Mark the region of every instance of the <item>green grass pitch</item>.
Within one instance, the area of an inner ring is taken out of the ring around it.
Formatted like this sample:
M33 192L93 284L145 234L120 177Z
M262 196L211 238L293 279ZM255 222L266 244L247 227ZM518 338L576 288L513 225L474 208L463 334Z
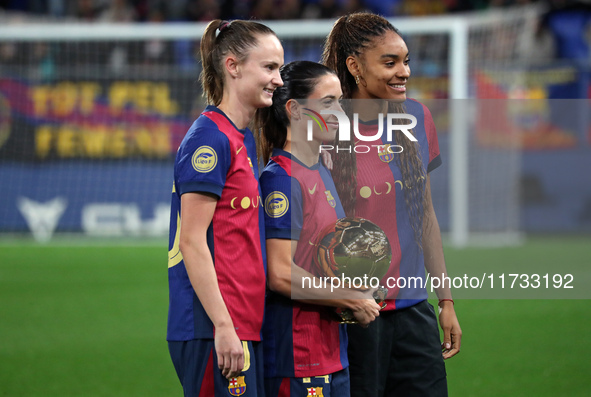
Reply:
M107 245L102 246L56 245L40 246L21 242L9 243L0 244L0 396L174 396L182 392L169 358L165 338L168 299L166 261L166 244L141 246ZM464 334L461 353L447 362L450 396L591 396L590 368L591 346L591 307L588 300L461 299L456 301L456 309ZM507 265L529 261L559 268L561 263L578 262L590 268L591 246L589 238L568 238L536 238L519 247L486 249L446 250L446 258L450 272L461 272L475 263L499 261Z

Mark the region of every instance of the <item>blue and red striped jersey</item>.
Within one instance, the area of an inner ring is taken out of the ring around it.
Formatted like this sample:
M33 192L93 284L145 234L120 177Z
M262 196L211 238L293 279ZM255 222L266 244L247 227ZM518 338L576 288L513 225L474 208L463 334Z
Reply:
M298 240L297 250L294 254L294 263L313 274L319 275L314 266L314 259L317 243L324 228L335 223L337 219L345 216L329 172L320 162L309 168L288 152L275 149L272 157L261 176L261 186L265 203L266 239L279 238ZM345 327L334 320L333 308L322 306L302 303L270 291L267 301L265 322L264 327L265 377L305 377L325 375L338 371L349 366L346 352L347 340Z
M357 167L357 189L355 215L369 220L375 223L385 231L392 249L391 265L386 275L382 280L382 284L389 287L387 305L384 310L392 310L411 306L427 298L426 288L414 288L415 285L424 287L426 279L423 252L415 241L414 232L411 225L404 196L402 175L396 159L398 148L387 149L387 145L395 143L387 141L385 132L380 141L368 142L372 145L382 146L380 151L372 146L370 151L358 150L356 155ZM417 119L417 125L413 129L413 134L417 140L420 156L426 174L441 165L441 161L436 130L431 114L427 107L415 100L409 98L405 103L407 113L414 115ZM366 136L376 135L377 123L367 124L359 123L359 132ZM404 143L403 148L413 143L408 139L408 144ZM367 142L356 142L356 144L364 144ZM390 286L386 285L389 278ZM402 285L406 288L396 288ZM421 281L417 282L417 276Z
M178 341L214 337L214 328L191 285L179 247L181 195L187 193L206 193L215 195L218 199L212 221L207 231L207 241L213 259L221 294L232 318L238 337L242 340L260 341L263 320L266 279L266 264L263 210L258 175L258 167L254 137L248 128L239 130L220 109L209 105L190 128L178 149L174 170L174 182L172 194L168 268L169 284L169 310L167 340Z

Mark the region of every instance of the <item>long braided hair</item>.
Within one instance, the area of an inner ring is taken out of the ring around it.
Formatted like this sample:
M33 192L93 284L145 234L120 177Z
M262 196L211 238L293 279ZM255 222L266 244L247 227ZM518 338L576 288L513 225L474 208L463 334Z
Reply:
M349 56L355 56L362 59L363 52L374 44L375 40L381 37L389 31L400 35L399 31L383 17L368 12L361 12L342 16L335 23L325 42L322 58L322 63L336 71L342 86L343 98L351 99L358 88L354 76L349 72L346 61ZM407 139L401 131L395 131L394 140L397 145L404 145L404 150L395 157L402 175L403 191L411 226L413 230L416 243L422 248L422 242L424 210L427 198L425 193L426 183L426 171L423 166L417 145ZM332 173L339 196L346 213L352 217L355 213L355 208L357 193L357 168L355 151L351 150L340 153L333 158L334 167ZM403 103L388 101L388 113L406 113ZM339 144L337 133L335 147ZM398 125L406 123L399 120Z

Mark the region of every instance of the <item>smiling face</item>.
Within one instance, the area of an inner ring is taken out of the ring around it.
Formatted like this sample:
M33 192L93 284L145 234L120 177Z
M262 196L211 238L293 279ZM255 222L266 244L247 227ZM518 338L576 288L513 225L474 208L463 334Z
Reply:
M331 73L328 73L318 78L314 89L306 101L303 107L319 113L323 110L330 110L343 112L339 102L342 97L342 93L340 81L337 76ZM321 127L313 121L313 140L319 143L333 141L339 126L337 118L333 115L326 114L322 116L327 123L328 131L321 122ZM304 117L305 121L310 120L308 117Z
M248 54L245 60L240 63L237 70L240 81L237 94L243 104L247 106L251 106L256 109L271 106L272 104L273 93L276 88L282 86L283 82L279 73L279 68L284 64L284 54L282 46L278 39L275 35L259 35L257 45L249 50Z
M348 60L349 70L354 77L359 76L359 83L353 97L357 99L381 99L401 102L406 100L406 83L410 75L409 58L408 49L403 39L397 33L388 30L382 36L376 37L359 57L350 56Z

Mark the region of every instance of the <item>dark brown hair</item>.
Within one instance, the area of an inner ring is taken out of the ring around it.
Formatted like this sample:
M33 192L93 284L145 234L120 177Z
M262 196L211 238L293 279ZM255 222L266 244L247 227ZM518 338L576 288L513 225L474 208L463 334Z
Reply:
M335 23L325 42L322 58L322 63L335 70L341 82L344 99L351 99L358 88L354 77L348 70L346 61L349 56L357 56L363 61L363 52L372 46L375 39L380 38L389 31L399 34L398 30L383 17L368 12L361 12L342 16ZM395 157L402 175L403 190L411 225L413 229L417 244L422 247L423 218L426 196L425 192L426 182L426 172L422 164L420 153L416 144L408 141L401 131L396 131L394 138L395 143L404 147L403 151ZM357 175L356 154L352 149L351 153L344 151L333 157L334 167L332 173L341 202L347 215L354 215L357 191ZM389 102L388 113L406 113L403 103ZM335 146L339 144L337 135ZM400 121L396 124L405 124Z
M225 78L224 78L222 61L225 56L230 53L234 54L240 61L244 61L248 56L249 50L258 44L259 35L277 35L270 28L260 23L253 21L249 21L235 20L230 22L217 19L210 22L206 28L201 39L200 46L200 54L202 66L202 71L200 75L200 79L203 91L203 95L207 97L208 104L219 105L222 99Z

